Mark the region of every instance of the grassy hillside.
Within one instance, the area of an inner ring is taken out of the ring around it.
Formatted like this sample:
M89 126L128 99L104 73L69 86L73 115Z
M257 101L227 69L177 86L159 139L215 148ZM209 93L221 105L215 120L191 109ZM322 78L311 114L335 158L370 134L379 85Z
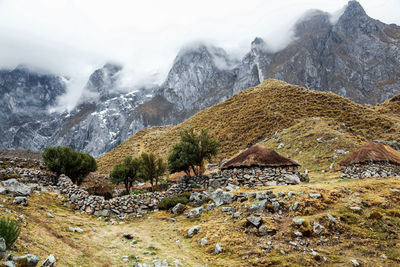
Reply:
M287 133L293 130L299 132L280 136L286 143L282 151L309 168L326 168L327 161L310 160L311 153L317 153L316 157L325 157L333 151L326 148L331 145L330 141L318 143L319 148L315 149L312 142L312 136L329 135L322 138L337 141L337 146L332 149L352 149L362 141L375 139L390 140L395 139L400 129L399 102L393 101L375 107L369 105L363 106L332 93L315 92L299 86L293 85L278 80L270 79L256 87L245 90L239 93L222 103L202 111L176 126L156 127L140 131L125 142L102 157L98 159L99 173L107 173L127 155L136 155L143 151L151 151L160 155L166 157L173 144L179 140L179 132L186 127L205 128L209 130L210 134L221 142L221 146L217 161L223 158L228 158L240 151L254 144L268 139L267 144L273 148L277 145L273 138L275 133L294 126ZM298 150L303 151L303 156L299 155ZM317 123L317 118L323 119Z

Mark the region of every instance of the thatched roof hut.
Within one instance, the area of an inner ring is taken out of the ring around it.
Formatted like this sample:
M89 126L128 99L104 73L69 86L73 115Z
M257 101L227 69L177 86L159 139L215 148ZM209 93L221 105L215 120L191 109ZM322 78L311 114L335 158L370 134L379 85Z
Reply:
M340 163L341 166L347 166L355 164L359 164L377 162L382 162L389 163L397 165L400 165L400 152L386 145L380 143L368 142L355 151L350 154L344 159Z
M281 167L298 166L300 165L296 162L279 154L275 151L266 147L260 145L256 145L236 155L223 165L221 166L221 170L235 168L265 167Z

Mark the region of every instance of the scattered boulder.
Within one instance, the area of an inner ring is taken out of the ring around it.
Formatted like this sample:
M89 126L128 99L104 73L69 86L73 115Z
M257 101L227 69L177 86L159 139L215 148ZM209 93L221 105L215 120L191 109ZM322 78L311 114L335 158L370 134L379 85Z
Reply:
M233 207L222 207L222 212L229 212L234 213L235 212L235 208Z
M2 266L7 267L17 267L17 265L12 261L5 261L2 265Z
M191 193L189 200L194 203L200 205L198 204L202 204L208 201L209 197L209 193L205 191L206 192L195 192Z
M209 203L211 204L208 204L205 210L205 211L209 211L214 210L215 206L215 204L213 203Z
M28 196L32 195L32 188L19 182L15 179L10 179L0 182L0 194L5 194L13 196Z
M324 230L325 229L324 226L320 225L318 222L314 222L313 228L313 232L317 234L321 234Z
M259 233L262 234L266 234L268 231L268 226L266 225L261 225L258 230Z
M351 259L353 260L350 260L354 267L355 266L360 266L360 263L355 259Z
M50 218L54 218L54 215L53 215L49 212L48 211L47 216Z
M233 202L237 196L235 194L224 191L220 188L219 188L211 194L212 198L216 205L216 206L220 206L225 204L229 204Z
M168 263L167 260L154 260L153 263L154 267L168 267Z
M309 196L312 198L318 199L322 197L323 196L319 193L309 193Z
M260 217L253 216L249 216L246 218L247 222L256 227L257 227L261 224L262 220Z
M36 267L36 266L40 260L41 259L37 256L32 254L28 254L20 257L17 257L16 262L18 267Z
M189 213L187 215L188 218L196 218L201 216L199 215L201 215L203 211L203 207L201 206L202 207L195 208L189 211Z
M21 196L19 197L15 197L13 201L13 204L18 205L26 206L28 205L28 201L26 197Z
M268 200L263 200L258 202L257 202L251 205L248 210L250 211L248 212L256 212L263 211L265 208L268 202Z
M77 227L73 227L69 226L69 231L73 232L77 232L82 233L84 232L84 229Z
M215 247L215 251L214 249L215 253L215 254L219 254L223 252L221 251L223 251L221 246L218 242Z
M190 237L190 238L197 234L198 234L202 227L198 225L191 227L188 231L188 237Z
M286 184L295 185L301 183L301 181L299 177L300 176L295 175L291 175L287 174L283 176L284 181Z
M184 212L186 208L187 207L183 204L181 203L179 203L175 205L172 209L172 213L175 214L179 215L184 213Z
M201 247L202 246L205 246L207 243L208 242L206 238L202 238L200 242Z
M225 187L226 189L226 190L230 191L234 191L239 189L240 187L236 185L232 184L227 184L229 185Z
M333 216L331 214L327 214L327 218L332 222L335 224L338 224L339 223L337 219Z
M6 257L7 255L6 247L6 243L4 239L5 238L0 237L0 259L2 259Z
M55 258L51 253L46 260L45 260L41 266L42 267L56 267L56 260Z
M293 218L293 223L298 226L300 226L304 224L305 223L305 219L303 218Z

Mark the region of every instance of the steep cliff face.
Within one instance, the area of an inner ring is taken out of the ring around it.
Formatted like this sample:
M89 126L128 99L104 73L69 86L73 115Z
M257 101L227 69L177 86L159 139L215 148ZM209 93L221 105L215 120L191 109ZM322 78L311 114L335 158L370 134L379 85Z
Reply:
M393 25L388 25L369 17L358 2L350 1L344 12L335 23L331 22L331 16L321 11L314 11L310 13L297 23L295 27L295 38L285 49L272 54L252 49L243 59L237 81L233 91L235 93L241 90L246 86L254 86L267 78L276 78L292 83L302 85L312 90L325 91L331 91L359 103L375 104L384 101L399 92L400 78L400 27ZM262 42L256 39L254 42Z
M234 69L238 62L229 57L223 49L203 44L197 44L194 46L185 48L181 50L175 59L172 67L165 81L156 93L163 96L169 102L174 103L177 111L193 113L220 102L228 96L236 78L235 70Z
M35 150L43 144L47 142L51 135L54 125L50 122L54 116L48 113L47 108L56 104L57 97L65 93L67 80L65 78L48 74L39 74L31 71L26 67L20 66L13 70L0 70L0 130L1 134L0 141L0 147L5 148L26 148Z
M263 39L257 38L252 42L250 51L239 61L227 54L223 49L201 43L183 48L176 57L164 83L155 88L134 90L127 88L120 88L119 78L122 67L115 64L107 64L93 73L89 78L78 106L70 112L48 114L47 109L56 103L56 98L65 93L67 80L59 76L38 74L21 67L11 71L7 70L0 71L0 119L1 125L0 148L18 148L40 150L49 145L68 145L77 150L88 152L97 157L118 145L139 130L145 127L180 123L198 111L219 103L241 90L255 86L269 78L274 78L320 91L331 91L359 103L376 104L400 93L400 26L388 25L369 17L358 2L350 1L343 13L335 22L328 13L316 10L310 12L297 22L294 28L294 38L286 48L274 53Z

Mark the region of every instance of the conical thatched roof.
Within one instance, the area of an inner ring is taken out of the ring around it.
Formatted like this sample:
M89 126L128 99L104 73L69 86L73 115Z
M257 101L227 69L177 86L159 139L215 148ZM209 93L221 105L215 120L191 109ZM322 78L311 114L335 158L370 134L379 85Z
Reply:
M240 167L271 167L294 166L299 166L298 163L279 154L273 150L263 146L258 145L254 146L235 156L227 162L222 166L221 165L221 170L226 169Z
M363 145L357 150L348 155L345 159L340 162L340 165L346 166L358 163L375 162L388 162L393 164L400 165L400 152L394 149L389 146L379 143L370 142Z

